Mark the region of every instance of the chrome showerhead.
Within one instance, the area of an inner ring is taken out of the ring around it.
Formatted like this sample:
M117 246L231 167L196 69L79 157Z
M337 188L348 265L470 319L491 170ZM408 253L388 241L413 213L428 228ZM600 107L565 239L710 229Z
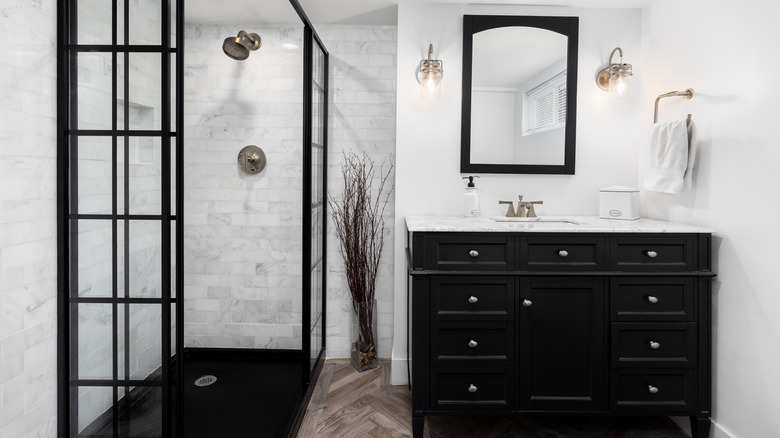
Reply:
M250 51L257 50L261 45L261 39L259 35L255 33L248 33L243 30L241 30L236 37L229 37L224 40L223 45L223 50L226 55L232 59L237 60L244 60L248 58Z

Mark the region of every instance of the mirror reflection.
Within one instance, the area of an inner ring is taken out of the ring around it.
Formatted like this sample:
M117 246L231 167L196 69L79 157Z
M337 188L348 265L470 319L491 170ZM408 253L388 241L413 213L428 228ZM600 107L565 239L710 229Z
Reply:
M563 165L566 117L567 36L545 29L522 26L512 26L484 30L473 35L471 147L470 163L499 163L522 164Z

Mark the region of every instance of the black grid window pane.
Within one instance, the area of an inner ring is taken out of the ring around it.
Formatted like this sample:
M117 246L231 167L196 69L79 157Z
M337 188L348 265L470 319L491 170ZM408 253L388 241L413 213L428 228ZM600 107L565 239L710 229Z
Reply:
M128 292L127 296L134 298L162 298L162 230L160 221L152 220L130 220L127 236L129 240L126 244L125 256L127 261L125 265L127 270L126 277Z
M77 0L77 20L79 24L77 34L77 43L83 45L105 45L112 44L112 0Z
M162 6L168 2L157 0L132 0L129 5L129 44L134 45L160 45L162 34Z
M111 220L79 220L78 225L78 234L79 244L76 250L78 251L77 292L78 297L111 297L113 290L113 224Z
M160 130L162 117L162 84L161 67L162 57L160 53L131 53L128 58L129 68L126 103L125 107L128 112L126 119L130 130ZM120 76L120 84L122 76Z
M133 215L160 215L162 207L161 201L162 195L162 139L158 137L129 137L127 163L124 163L129 176L128 186L129 190L129 197L128 201L129 213Z
M78 306L78 353L77 358L78 364L78 378L94 380L113 380L113 359L114 355L113 340L113 313L112 304L81 303L74 306ZM108 398L110 403L110 394Z
M130 364L130 380L161 381L160 369L162 365L162 358L161 335L162 331L161 318L161 312L162 306L158 304L129 304L129 346L128 353Z
M75 427L75 432L72 436L87 438L112 436L114 419L113 412L113 397L114 391L112 387L96 386L75 386L70 388L76 395L78 409L74 411L78 413L76 418L70 418L71 422Z
M94 136L82 136L72 141L72 147L78 147L77 159L78 173L78 214L112 214L112 181L113 175L112 164L113 160L112 137Z
M113 72L112 53L105 53L94 52L90 53L77 53L76 58L76 85L78 120L77 129L112 130L111 110L112 106Z

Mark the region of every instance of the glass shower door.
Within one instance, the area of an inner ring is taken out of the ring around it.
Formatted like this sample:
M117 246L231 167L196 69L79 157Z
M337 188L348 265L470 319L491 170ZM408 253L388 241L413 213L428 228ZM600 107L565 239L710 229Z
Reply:
M307 39L310 63L307 71L310 81L308 88L310 93L309 129L304 146L308 156L310 187L308 191L310 198L308 204L310 210L304 214L309 220L308 229L312 230L309 237L310 261L306 275L309 279L308 289L310 294L310 302L309 349L309 365L304 372L304 377L308 380L323 357L325 346L324 333L325 329L324 322L326 280L325 276L326 256L326 233L327 215L326 211L327 151L327 70L328 54L321 42L314 32L307 28Z
M59 365L59 436L84 437L134 437L173 436L173 365L176 301L173 281L176 228L174 178L176 135L172 128L175 81L171 76L176 50L171 41L175 30L175 4L171 1L150 0L107 2L96 0L72 0L58 3L60 26L58 104L59 132L58 202L59 216L59 343L62 353Z

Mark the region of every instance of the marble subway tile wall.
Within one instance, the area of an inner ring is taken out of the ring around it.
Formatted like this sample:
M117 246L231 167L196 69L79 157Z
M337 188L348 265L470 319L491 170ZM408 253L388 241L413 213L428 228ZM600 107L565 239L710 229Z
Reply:
M316 26L330 54L329 157L329 192L336 195L343 184L341 168L343 161L343 151L368 154L378 167L384 162L389 163L395 150L397 26L342 25ZM346 281L344 266L338 250L338 240L330 221L328 234L327 313L327 347L328 358L349 358L351 341L350 332L351 297ZM382 257L376 285L378 353L383 359L391 356L393 326L393 283L394 199L392 195L384 216L387 229ZM389 181L394 182L394 173Z
M272 348L301 348L302 178L302 27L238 24L234 26L188 25L185 29L185 189L184 272L185 316L185 345L189 347ZM242 29L260 34L263 46L243 61L231 60L222 51L222 41ZM244 174L237 166L236 157L243 147L251 144L261 147L267 156L267 166L260 174ZM283 43L296 43L300 48L291 50L282 47Z
M56 382L57 378L56 307L57 286L56 275L56 3L50 1L13 0L0 2L0 141L0 438L56 437Z

